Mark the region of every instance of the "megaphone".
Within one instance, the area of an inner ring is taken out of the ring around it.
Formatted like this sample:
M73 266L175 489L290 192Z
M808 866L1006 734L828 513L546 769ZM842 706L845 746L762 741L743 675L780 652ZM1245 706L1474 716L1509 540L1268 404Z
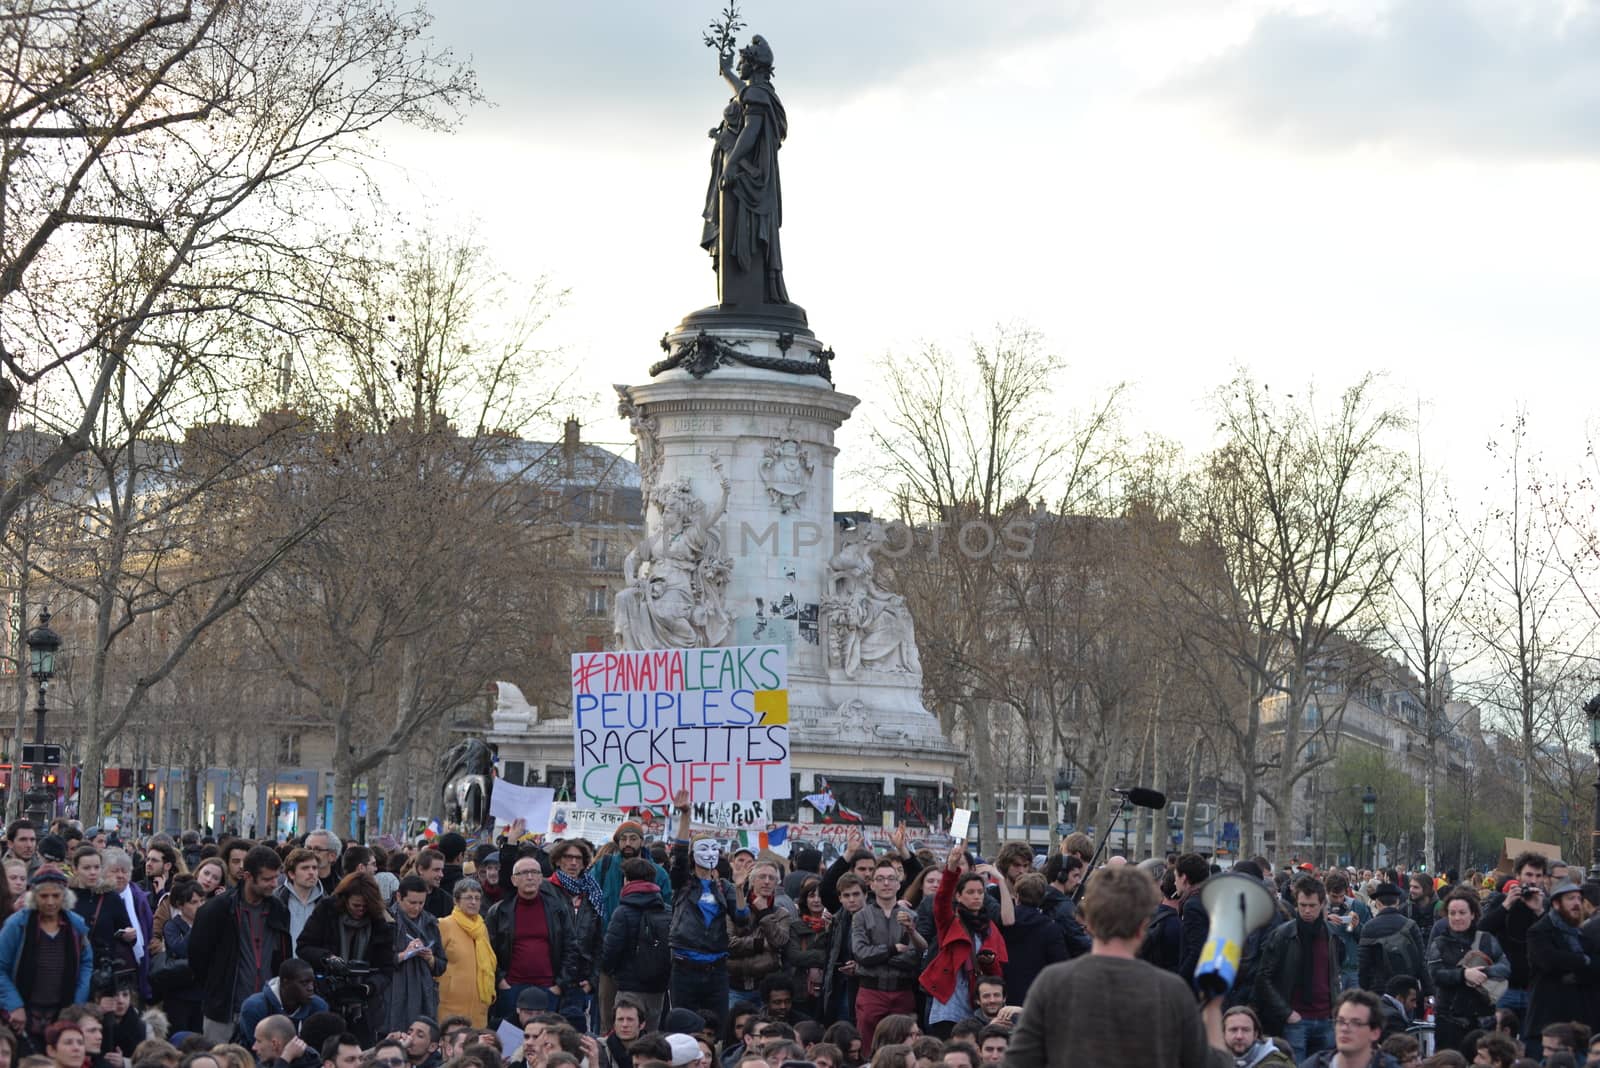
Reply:
M1201 902L1210 918L1210 925L1195 973L1195 985L1208 999L1230 991L1236 980L1244 943L1249 934L1269 921L1277 913L1274 898L1261 882L1245 874L1224 873L1207 878L1200 891Z

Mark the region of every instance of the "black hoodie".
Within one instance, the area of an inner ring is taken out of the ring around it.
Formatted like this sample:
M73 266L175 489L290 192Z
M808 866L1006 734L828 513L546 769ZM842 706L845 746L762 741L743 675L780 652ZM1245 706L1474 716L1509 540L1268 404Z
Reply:
M637 951L642 923L652 923L666 945L671 918L658 887L651 883L649 890L636 890L621 894L618 906L606 927L601 954L600 971L613 977L617 990L652 994L664 992L668 987L667 976L662 976L653 982L639 973Z

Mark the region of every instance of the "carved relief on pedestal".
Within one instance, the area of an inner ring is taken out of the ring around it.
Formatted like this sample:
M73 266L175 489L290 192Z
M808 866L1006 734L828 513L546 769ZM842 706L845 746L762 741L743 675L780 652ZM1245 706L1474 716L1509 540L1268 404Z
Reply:
M721 495L713 509L695 496L688 478L675 480L654 491L647 500L656 506L660 519L624 560L625 587L615 598L614 629L618 647L626 650L724 646L732 632L732 620L725 605L725 591L734 563L725 552L721 526L731 484L715 451L709 458L720 479Z
M883 588L877 580L872 552L881 546L885 535L880 525L872 524L855 530L838 532L835 552L829 562L823 607L829 626L829 663L854 680L863 670L896 672L922 676L911 615L904 598Z
M810 455L793 437L770 440L764 449L759 471L761 479L773 504L784 514L800 509L810 486L815 467Z
M633 401L629 387L621 384L613 384L619 398L618 414L629 421L630 429L636 440L637 464L640 474L642 511L647 512L661 467L661 452L659 440L659 421L654 417L648 415Z

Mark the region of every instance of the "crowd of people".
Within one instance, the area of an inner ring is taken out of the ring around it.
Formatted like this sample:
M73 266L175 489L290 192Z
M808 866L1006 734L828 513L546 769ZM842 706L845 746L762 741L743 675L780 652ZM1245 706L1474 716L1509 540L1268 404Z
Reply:
M1026 1001L1012 1053L1017 1064L1036 1064L1034 1026L1049 1032L1047 1050L1062 1045L1089 1053L1086 1063L1133 1063L1153 1054L1155 1063L1231 1065L1235 1068L1369 1068L1486 1066L1500 1068L1600 1066L1600 885L1541 854L1514 857L1509 873L1318 870L1308 862L1276 870L1262 857L1235 863L1230 873L1259 881L1270 893L1276 911L1240 948L1235 982L1225 994L1198 1005L1194 979L1212 929L1201 896L1217 869L1195 853L1129 865L1117 858L1090 876L1081 918L1092 933L1091 960L1046 974ZM1073 835L1062 848L1083 855L1091 843ZM1117 901L1095 900L1115 889Z
M1588 1042L1600 1001L1600 885L1571 883L1561 866L1529 853L1508 878L1271 868L1257 858L1232 867L1272 891L1279 915L1246 939L1233 989L1201 1004L1193 984L1211 925L1200 897L1214 867L1194 854L1131 864L1115 857L1092 872L1093 843L1074 834L1046 858L1022 842L1003 845L987 863L959 843L943 854L909 848L902 828L880 854L855 835L832 863L802 844L785 858L692 836L687 796L678 796L670 833L657 842L629 820L603 846L520 833L476 844L454 831L417 843L347 844L325 829L291 842L157 835L131 849L97 827L8 825L0 903L0 1068L861 1068L1065 1068L1072 1065L1387 1068L1399 1065L1600 1065L1600 1039ZM1422 1057L1429 1022L1437 1051Z

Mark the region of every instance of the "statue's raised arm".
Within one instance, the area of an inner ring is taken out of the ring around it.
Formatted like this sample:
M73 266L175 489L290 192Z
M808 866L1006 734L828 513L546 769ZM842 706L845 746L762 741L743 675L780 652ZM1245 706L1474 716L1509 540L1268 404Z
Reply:
M719 477L720 483L720 494L717 504L706 517L703 526L708 529L715 527L725 514L731 488L731 481L727 474L718 451L714 450L710 453L709 459L712 467Z

